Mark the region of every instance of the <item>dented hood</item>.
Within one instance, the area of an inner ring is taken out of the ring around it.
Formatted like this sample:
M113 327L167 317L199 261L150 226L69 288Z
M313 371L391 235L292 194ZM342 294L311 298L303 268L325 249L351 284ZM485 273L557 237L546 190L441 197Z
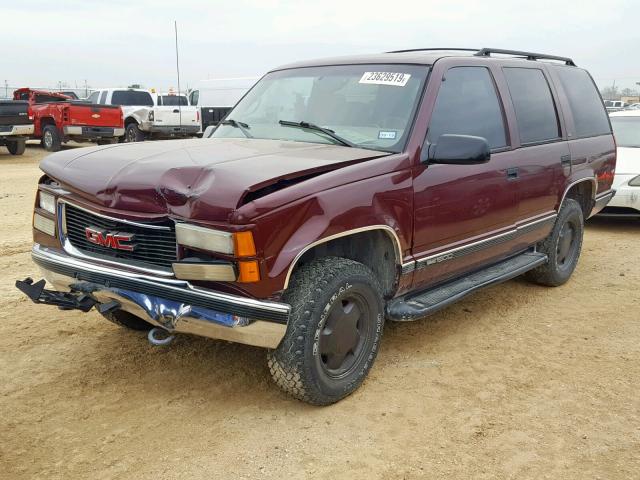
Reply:
M109 208L151 214L170 214L186 218L214 221L227 221L232 212L251 199L305 178L339 168L360 161L383 156L388 153L340 146L274 140L218 138L135 143L102 147L67 150L45 157L40 166L45 173L90 202Z

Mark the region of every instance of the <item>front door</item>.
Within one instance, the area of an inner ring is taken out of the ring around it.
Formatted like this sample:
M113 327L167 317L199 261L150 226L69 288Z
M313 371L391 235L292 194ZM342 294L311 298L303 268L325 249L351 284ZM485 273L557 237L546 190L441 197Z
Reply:
M507 256L509 252L508 232L512 230L518 218L517 189L517 172L514 153L511 149L503 106L499 98L494 77L489 67L480 65L475 61L475 65L454 65L444 71L433 109L424 149L437 143L439 136L445 134L475 135L487 139L492 151L489 163L476 165L447 165L437 164L417 166L414 175L414 194L415 218L413 255L416 260L413 282L414 289L437 283L478 267L490 260ZM434 69L433 75L439 75Z

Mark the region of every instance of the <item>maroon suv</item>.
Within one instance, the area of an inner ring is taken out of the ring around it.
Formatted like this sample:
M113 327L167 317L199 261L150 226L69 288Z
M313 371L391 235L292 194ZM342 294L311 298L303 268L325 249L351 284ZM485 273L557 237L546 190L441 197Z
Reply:
M376 358L385 320L418 320L483 287L523 274L538 283L555 287L569 280L581 251L584 220L599 211L611 199L616 150L607 114L590 75L567 58L492 49L462 51L424 49L296 63L270 71L249 92L206 139L119 145L61 152L44 159L35 210L33 258L55 290L45 289L45 280L16 283L35 302L88 311L94 308L111 322L137 330L148 330L151 343L164 343L177 331L266 347L270 370L277 384L295 397L314 404L329 404L346 396L360 385Z

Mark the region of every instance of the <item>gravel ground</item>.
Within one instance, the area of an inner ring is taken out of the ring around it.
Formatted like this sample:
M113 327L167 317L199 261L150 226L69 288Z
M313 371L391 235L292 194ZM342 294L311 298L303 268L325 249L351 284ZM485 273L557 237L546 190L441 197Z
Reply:
M186 336L179 337L170 348L153 348L142 335L120 329L92 313L65 312L28 302L13 286L15 279L39 275L29 258L31 211L43 150L31 145L24 157L14 158L0 147L0 270L5 273L0 278L0 479L332 478L411 479L415 478L534 479L627 479L640 477L640 403L637 386L640 379L640 222L590 220L579 265L569 284L551 290L518 279L481 292L425 320L407 324L387 324L377 364L360 390L335 406L317 409L288 398L271 383L262 349Z

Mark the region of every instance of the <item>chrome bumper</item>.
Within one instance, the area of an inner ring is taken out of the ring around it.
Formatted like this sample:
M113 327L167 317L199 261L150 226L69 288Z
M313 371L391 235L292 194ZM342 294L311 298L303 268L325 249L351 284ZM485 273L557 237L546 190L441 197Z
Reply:
M15 125L8 127L4 127L7 129L0 128L0 137L7 136L21 136L32 135L34 132L34 124L29 124L27 125Z
M62 251L45 248L37 244L32 248L32 258L40 268L46 280L60 291L77 291L89 293L98 303L119 302L120 308L170 332L195 334L202 336L269 348L276 348L284 336L290 309L287 304L242 297L195 287L184 281L146 276L71 257Z

